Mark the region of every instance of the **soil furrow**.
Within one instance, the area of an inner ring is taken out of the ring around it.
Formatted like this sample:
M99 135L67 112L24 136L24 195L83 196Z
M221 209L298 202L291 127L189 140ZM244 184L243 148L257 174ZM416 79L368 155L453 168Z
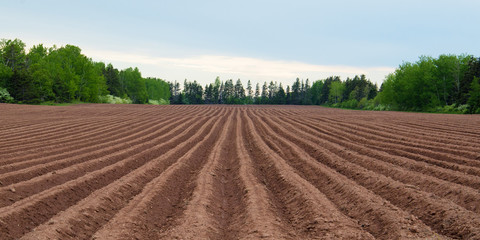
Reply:
M121 161L102 169L94 171L74 180L65 183L38 194L32 196L19 201L9 206L0 209L0 224L5 223L9 224L5 226L1 226L1 232L6 237L0 236L0 240L9 236L15 238L20 236L29 231L35 226L44 222L60 211L64 210L87 196L92 192L104 186L150 161L154 157L164 153L168 149L185 141L189 138L189 133L195 130L195 125L192 125L180 135L173 138L165 144L157 145L152 149L145 153L140 153L129 157ZM17 227L22 225L22 228Z
M480 151L480 116L343 110L316 106L228 105L173 105L169 106L90 104L66 106L43 106L0 104L0 222L0 239L300 239L480 239Z
M21 141L24 137L26 135L31 138L35 139L43 136L49 134L57 132L58 130L73 129L80 128L84 126L87 126L95 120L86 121L82 119L76 119L72 121L72 119L58 119L54 120L46 119L42 123L32 124L32 126L26 126L25 129L10 129L2 130L2 132L8 136L4 138L3 137L2 142L8 143L20 140Z
M302 132L302 126L298 125L291 125L287 122L283 122L282 126L289 130L297 132L306 139L308 139L314 144L321 145L325 148L333 152L342 158L367 169L391 178L400 182L407 184L413 188L422 190L450 200L463 207L480 215L480 193L476 190L462 185L456 184L413 171L409 171L407 167L403 168L388 162L381 161L376 159L386 159L391 157L384 154L380 157L373 158L366 154L350 146L347 151L341 145L331 146L335 144L331 141L327 142L317 140L318 137L307 132ZM276 124L269 120L265 120L270 126ZM403 165L408 165L412 161L405 160ZM402 159L397 158L394 162L400 162Z
M197 132L190 137L190 141L183 142L170 149L164 154L157 157L143 166L128 174L116 181L93 193L75 205L58 214L23 237L22 239L80 238L85 239L90 238L111 219L131 201L135 201L135 197L144 191L152 188L152 183L157 178L164 176L165 172L177 163L177 159L181 159L196 148L197 143L201 144L208 136L219 120L218 119L211 119L200 127Z
M0 193L5 196L0 203L0 207L10 205L14 202L52 187L82 176L92 171L103 168L107 166L112 165L132 155L137 155L140 153L146 153L159 144L161 145L187 129L190 122L186 121L185 123L179 125L174 128L169 125L164 126L163 131L157 135L156 132L150 134L153 138L148 138L150 143L146 144L140 138L139 143L128 143L123 147L111 147L110 149L100 150L100 155L94 155L91 160L87 160L72 164L72 159L64 160L69 164L62 169L53 171L48 167L38 169L34 166L32 170L37 170L37 173L32 175L41 175L28 180L12 185L0 188ZM5 181L1 180L3 184L8 183L8 178ZM19 176L13 176L14 180L18 180ZM14 188L15 192L10 191Z
M354 122L355 123L354 127L364 127L370 129L374 129L379 135L388 134L394 138L410 137L413 136L414 140L420 139L424 139L430 142L434 142L447 144L452 142L462 149L463 146L476 147L480 145L479 139L474 137L457 136L456 134L445 134L434 131L418 129L397 124L398 120L397 118L387 117L386 113L375 113L378 114L378 118L359 118L359 120ZM321 117L323 118L314 117L307 120L322 122L329 122L334 125L337 123L351 124L353 122L348 118L344 119L340 119L333 117ZM410 121L404 118L401 120ZM458 143L462 143L459 146Z
M346 215L358 221L358 224L377 238L387 239L396 238L394 239L422 238L436 236L431 230L415 217L394 206L382 198L372 193L355 182L342 175L308 155L301 147L279 135L283 132L275 132L267 127L264 122L259 121L259 118L254 115L250 117L255 121L257 128L264 131L261 135L270 143L272 148L277 148L279 152L289 160L287 163L294 168L296 172L313 184L341 211ZM321 151L321 148L316 150Z
M119 121L124 123L128 127L129 122L133 122L142 123L142 121L140 121L132 119L128 119L128 122L125 123L124 120L121 119L117 121ZM45 150L55 149L58 152L63 152L62 150L57 149L57 146L44 146ZM160 118L155 119L153 120L160 121L158 120L164 121L168 119L170 119L163 116ZM61 145L67 145L68 143L69 142L64 140L66 139L62 139L62 141L60 141ZM28 152L22 151L22 155L20 155L21 157L25 158L28 156L23 156ZM121 133L122 128L116 128L117 133ZM96 121L103 121L103 118L99 119L94 120ZM34 150L40 151L41 149L34 148L36 149ZM35 156L29 156L30 159L34 157ZM146 119L143 121L147 121L150 119ZM107 137L111 138L114 136L109 136ZM76 137L80 137L81 139L81 136L73 136ZM96 139L91 139L92 141ZM130 127L133 127L131 124ZM111 126L111 123L107 123L110 124ZM85 138L87 137L82 137ZM44 140L46 139L41 139Z
M93 239L122 239L127 238L150 239L157 239L164 233L173 227L179 224L178 220L183 214L188 205L195 187L194 182L198 175L200 170L205 163L208 156L206 149L210 149L218 140L225 117L219 117L214 127L204 128L209 130L208 134L203 134L203 139L195 142L195 145L190 148L188 152L181 157L160 175L151 181L143 188L141 193L137 195L106 224L93 235Z
M305 139L284 131L282 134L289 138L291 142L306 150L313 157L370 190L404 210L408 211L420 218L420 219L439 233L450 237L459 238L468 238L475 239L480 237L480 217L472 212L468 211L449 201L415 189L393 180L391 178L377 174L362 167L345 160L325 149L318 149L318 144L310 143ZM283 129L277 129L276 133L279 134ZM435 214L430 213L435 212Z
M285 160L261 138L262 134L258 132L251 118L247 116L246 123L248 130L247 140L250 142L246 146L257 152L254 158L256 167L264 177L264 184L269 188L270 192L278 197L281 206L287 207L285 214L294 229L304 238L333 238L356 239L372 239L371 235L361 229L360 225L340 212L327 197L289 166Z
M14 136L19 139L5 139L5 142L0 150L0 154L5 154L11 151L11 147L20 144L33 144L38 143L43 141L47 142L64 138L68 138L72 135L88 132L92 129L100 128L106 126L108 127L108 123L103 121L99 121L99 119L66 119L60 123L50 123L51 127L47 129L38 128L41 130L33 131L17 132L9 135ZM116 123L120 123L120 119L111 119L110 121Z
M47 163L47 162L66 158L80 153L85 150L93 151L96 149L100 149L99 145L106 145L103 143L113 142L119 138L123 138L128 135L132 135L138 131L144 131L156 126L155 122L142 124L133 124L127 127L126 131L121 131L122 129L114 133L100 136L90 139L89 138L81 139L69 144L63 144L55 147L51 146L37 149L39 151L28 154L20 154L17 156L11 156L6 159L4 165L0 169L0 173L17 170L38 164Z
M139 139L151 139L157 135L161 135L166 131L165 129L175 123L175 118L161 123L166 125L155 124L155 122L138 126L141 128L133 128L118 134L113 134L115 137L105 137L103 142L93 142L93 146L89 143L68 146L60 151L53 151L46 156L44 154L32 159L28 161L20 161L0 167L0 173L8 172L8 174L0 174L0 180L4 179L7 175L11 175L18 171L25 173L30 169L34 170L34 172L44 169L56 170L49 167L60 168L66 164L78 162L83 162L95 156L100 157L128 147L142 143ZM70 160L77 159L74 161ZM31 175L35 176L36 174Z
M401 145L391 145L390 148L385 151L382 149L379 151L371 151L375 149L377 150L380 148L374 145L367 147L362 143L370 141L366 139L359 139L354 135L343 132L337 133L332 133L329 128L325 127L306 126L301 124L294 120L285 120L288 121L293 121L297 123L293 128L304 131L311 136L317 137L320 139L329 141L329 143L334 143L347 149L355 151L357 155L363 155L371 158L374 160L380 160L384 162L400 166L408 170L417 172L443 180L471 187L475 189L480 189L480 177L474 173L478 172L473 167L459 166L447 169L434 165L427 164L416 161L419 159L409 159L408 157L398 156L389 152L394 152L397 147L401 148ZM341 135L343 139L339 139L334 136ZM464 170L464 172L459 172L459 170ZM378 145L382 145L380 142Z
M12 152L20 151L25 154L34 149L38 151L48 151L63 145L66 145L72 142L76 142L80 139L93 138L97 137L102 134L117 131L121 131L130 125L135 123L135 121L131 120L127 122L119 119L115 121L106 121L102 124L98 124L91 128L85 128L81 129L77 132L68 131L68 133L66 133L66 137L54 136L49 139L43 138L33 141L29 140L28 133L20 143L14 143L10 149L1 150L0 157L9 154L9 156L13 156ZM53 134L57 134L63 131L59 130Z
M455 135L451 134L444 136L435 137L435 132L431 131L421 131L417 129L413 130L408 130L397 127L397 125L384 123L377 123L373 124L366 122L359 122L355 125L350 124L352 123L344 122L355 129L359 128L373 135L381 136L387 139L392 138L392 139L403 140L405 137L410 139L410 143L417 143L436 146L441 147L445 147L450 149L454 148L460 150L471 151L480 146L480 144L476 144L472 142L473 138L457 137ZM409 143L408 141L404 141L402 142ZM458 143L463 143L459 146Z
M307 122L311 125L321 125L321 127L327 127L326 125L335 131L343 133L344 132L350 133L359 138L363 138L362 142L371 144L375 146L381 144L387 147L391 147L392 145L410 152L414 152L437 159L450 162L470 165L468 166L480 167L480 162L476 161L472 161L468 158L477 158L480 154L477 150L479 146L477 148L471 147L464 150L459 149L461 146L449 144L438 143L430 141L428 142L419 137L415 138L411 136L399 137L392 134L385 134L380 131L376 132L353 124L344 124L336 122L332 123L325 123L323 122L319 124L311 121L302 121L303 123Z
M228 153L233 151L226 146L231 143L226 141L228 135L232 136L233 129L232 124L233 110L223 125L219 138L210 151L205 164L200 171L196 180L194 181L195 189L184 213L183 218L179 219L180 224L172 229L170 234L173 238L186 239L231 239L235 236L238 236L238 232L234 228L229 231L225 231L231 224L242 225L243 211L241 197L230 195L232 190L234 194L240 194L239 187L235 183L231 172L228 177L225 176L226 168L232 168L223 165L227 158L233 159L233 155ZM225 237L224 232L232 234ZM235 214L236 219L232 219Z
M244 188L239 190L244 193L244 200L246 207L245 209L246 213L245 226L243 226L244 231L247 230L247 232L243 232L240 238L245 239L258 239L264 237L269 237L276 239L294 238L295 234L289 230L284 230L290 228L280 221L280 218L274 209L269 199L268 193L266 188L254 174L255 170L253 164L253 160L249 154L247 149L244 143L248 141L245 138L245 133L247 130L244 122L246 109L242 109L240 114L236 116L237 121L235 133L235 144L238 161L236 167L238 167L238 174Z

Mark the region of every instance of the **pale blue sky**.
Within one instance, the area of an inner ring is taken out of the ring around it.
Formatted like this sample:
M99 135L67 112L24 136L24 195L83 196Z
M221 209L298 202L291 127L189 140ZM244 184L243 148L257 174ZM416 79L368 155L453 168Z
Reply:
M49 46L70 44L79 46L85 54L97 61L111 62L118 68L138 66L144 76L158 77L170 81L187 79L196 80L204 84L212 82L218 74L223 80L240 78L245 83L249 79L255 82L278 81L289 85L297 77L313 80L321 79L333 75L345 77L363 73L374 82L380 83L386 75L404 61L416 61L420 55L437 56L444 53L480 55L480 36L478 14L480 10L480 1L474 0L413 0L391 1L370 0L358 1L308 1L304 0L288 1L245 0L239 1L111 1L89 0L78 1L40 0L1 0L0 38L19 38L31 46L40 42Z

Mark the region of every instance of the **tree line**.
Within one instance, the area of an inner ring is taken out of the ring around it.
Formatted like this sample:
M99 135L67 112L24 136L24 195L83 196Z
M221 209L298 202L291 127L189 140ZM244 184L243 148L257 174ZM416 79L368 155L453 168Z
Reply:
M392 73L387 76L379 88L363 75L359 75L343 80L337 75L312 82L298 78L286 87L274 81L252 84L249 79L245 88L240 78L235 81L231 79L223 81L218 77L211 83L203 86L197 82L185 80L181 89L179 81L167 82L157 78L143 78L138 68L116 69L112 65L94 61L81 53L81 49L77 46L67 45L59 48L55 46L47 48L41 44L34 46L27 52L24 44L20 39L10 40L2 39L0 43L0 102L32 103L53 102L57 103L78 101L87 102L113 102L147 104L237 104L267 104L320 105L355 109L417 111L467 113L480 113L480 59L469 55L441 55L437 58L422 56L416 63L404 62Z
M296 79L291 86L284 87L276 82L264 82L261 88L259 83L253 88L249 79L245 89L240 79L235 82L231 79L222 82L218 76L214 82L203 87L195 81L184 81L184 89L180 89L180 83L176 82L170 83L171 97L169 101L173 104L279 104L308 105L325 105L335 107L354 109L415 111L457 113L480 113L480 59L469 55L441 55L437 58L423 56L415 63L406 62L400 65L393 73L389 74L379 88L363 75L359 75L342 80L338 75L315 81L310 85L309 79L303 80Z
M37 103L52 101L59 103L77 101L96 103L104 102L105 96L109 95L136 103L142 104L151 101L168 101L170 94L169 84L161 79L151 78L143 78L138 68L129 68L119 71L110 64L106 65L102 62L95 62L81 53L81 49L77 46L67 45L59 48L55 46L47 48L41 44L34 46L27 52L24 44L20 39L10 40L2 39L0 43L0 102Z
M218 76L214 82L203 87L195 81L191 82L185 80L183 85L184 89L181 91L179 82L170 83L171 95L170 102L173 104L276 104L281 105L285 104L300 105L332 105L350 101L360 102L363 98L366 101L375 98L377 94L377 86L367 79L365 75L360 75L353 78L347 78L344 82L338 76L316 81L311 85L309 79L301 80L298 78L293 82L291 88L288 84L285 89L282 84L272 81L270 83L264 82L261 88L258 82L254 88L249 80L245 89L240 79L235 82L231 79L222 82Z
M421 111L441 111L450 110L468 113L480 113L480 59L467 55L441 55L437 58L422 56L418 61L413 63L407 62L400 65L395 72L387 76L380 89L378 98L378 102L396 110Z

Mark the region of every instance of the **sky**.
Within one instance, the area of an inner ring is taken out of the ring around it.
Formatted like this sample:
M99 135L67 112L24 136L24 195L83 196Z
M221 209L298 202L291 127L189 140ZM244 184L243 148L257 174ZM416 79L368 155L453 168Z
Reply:
M181 0L137 1L114 0L0 0L0 38L11 39L19 38L29 47L42 43L47 46L75 45L82 49L82 53L96 61L112 63L115 68L139 67L143 77L155 77L170 81L195 80L203 85L213 82L218 75L221 80L241 79L245 86L247 80L251 80L253 84L274 81L289 85L297 78L313 81L339 75L344 79L362 74L379 86L387 74L392 73L402 62L413 62L423 55L437 57L441 54L469 54L480 57L480 37L478 13L480 9L480 0L365 0L361 1L347 0L326 1L320 0L265 0L220 1L209 0L195 1Z

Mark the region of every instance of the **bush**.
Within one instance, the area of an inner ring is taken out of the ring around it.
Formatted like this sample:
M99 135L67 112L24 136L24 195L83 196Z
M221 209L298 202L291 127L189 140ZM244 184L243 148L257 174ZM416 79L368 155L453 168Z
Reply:
M372 109L375 111L390 111L391 109L392 108L388 105L380 104L376 106Z
M468 113L469 108L470 108L468 104L463 104L465 105L460 105L456 107L456 110L459 112L457 113L461 113L463 114Z
M366 97L365 97L361 99L358 103L356 107L356 108L361 109L366 109L370 102Z
M118 104L131 104L132 102L132 100L127 97L128 98L121 98L116 96L110 95L106 95L104 96L99 96L99 99L100 103Z
M341 103L341 108L354 109L356 109L359 102L355 99L352 99Z
M161 99L159 100L153 100L149 99L148 104L155 105L168 105L170 104L168 100Z
M429 112L441 113L456 114L465 114L469 112L470 111L470 107L468 104L460 105L453 104L451 105L439 106L433 109L430 109Z
M10 96L9 92L4 88L0 88L0 103L12 103L14 102L14 98Z

